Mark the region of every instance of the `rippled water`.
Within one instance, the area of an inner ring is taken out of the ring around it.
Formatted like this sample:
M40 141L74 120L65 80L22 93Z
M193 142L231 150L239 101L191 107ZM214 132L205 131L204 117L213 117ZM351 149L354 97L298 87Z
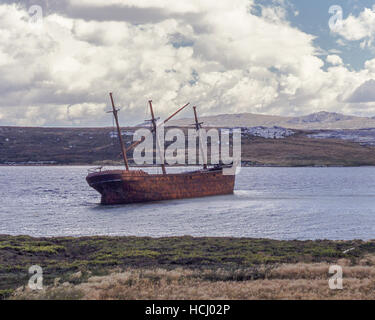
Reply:
M144 236L171 236L178 235L211 236L259 237L278 239L373 239L375 234L375 168L366 167L360 168L243 168L237 177L234 195L116 206L99 206L100 195L88 186L85 180L88 167L0 167L0 233L13 235L24 234L35 236L129 235ZM178 171L182 169L173 168L168 171Z

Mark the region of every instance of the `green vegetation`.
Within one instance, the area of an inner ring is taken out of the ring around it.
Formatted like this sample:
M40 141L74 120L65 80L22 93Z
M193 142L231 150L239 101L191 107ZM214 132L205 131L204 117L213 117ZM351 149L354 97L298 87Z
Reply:
M375 241L366 242L358 240L354 241L282 241L262 239L232 238L205 238L181 237L159 238L133 237L89 237L75 238L71 237L51 238L34 238L26 236L14 236L0 235L0 299L7 296L16 288L27 284L29 278L28 269L31 265L40 265L43 269L44 283L48 285L54 282L57 277L61 283L71 278L72 274L81 272L81 277L72 281L78 283L93 275L106 275L114 269L123 270L130 267L135 268L165 268L169 270L181 267L192 269L210 268L215 269L221 268L226 270L254 268L277 265L283 263L300 263L333 262L341 258L346 258L355 261L368 254L375 253ZM343 253L352 248L356 249ZM241 274L235 277L242 277Z
M7 298L12 295L12 293L15 291L12 289L3 289L5 290L0 290L0 300L6 299Z

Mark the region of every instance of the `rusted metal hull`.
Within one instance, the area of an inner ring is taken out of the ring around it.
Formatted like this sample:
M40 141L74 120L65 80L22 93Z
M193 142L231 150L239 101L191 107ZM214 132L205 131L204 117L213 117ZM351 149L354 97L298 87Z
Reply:
M101 194L101 203L108 205L167 200L174 199L191 198L218 195L232 194L234 189L235 175L223 175L222 168L214 170L201 170L197 171L172 174L148 174L141 170L136 171L114 170L92 173L86 177L87 183Z

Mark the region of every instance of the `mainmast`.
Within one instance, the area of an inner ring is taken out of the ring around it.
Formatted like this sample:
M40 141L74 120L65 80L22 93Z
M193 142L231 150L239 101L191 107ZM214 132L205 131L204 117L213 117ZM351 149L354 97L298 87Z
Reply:
M202 140L200 132L200 130L202 126L203 122L199 122L196 109L196 106L193 107L195 119L195 126L198 133L199 139L200 152L202 153L203 163L203 168L206 169L207 169L207 161L205 153L203 147Z
M156 125L158 126L163 125L171 119L181 111L187 107L190 103L187 103L176 111L160 124ZM137 146L145 140L145 137L142 137L142 139L138 141L135 142L126 149L126 151L130 151L131 150ZM151 131L154 132L154 128L153 127Z
M112 105L112 107L113 111L110 111L114 116L117 128L118 135L121 148L124 162L126 169L126 171L129 171L129 167L127 158L126 151L122 137L118 119L118 111L121 109L116 109L113 98L112 93L109 93Z
M154 115L152 104L152 100L149 100L149 103L151 115L152 119L151 120L153 128L154 133L156 138L156 147L161 159L161 166L163 174L166 174L166 170L164 162L164 157L161 153L161 150L160 143L157 131L157 126L156 122L157 120Z

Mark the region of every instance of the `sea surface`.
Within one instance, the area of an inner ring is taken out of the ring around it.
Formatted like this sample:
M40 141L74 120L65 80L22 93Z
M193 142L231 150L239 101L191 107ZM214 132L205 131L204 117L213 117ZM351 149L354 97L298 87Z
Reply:
M157 202L153 203L112 206L100 206L100 195L88 186L85 180L89 166L44 166L10 167L2 166L0 170L0 234L43 236L127 235L156 237L189 235L196 236L223 236L285 239L375 239L375 167L349 168L242 168L237 176L234 195ZM186 168L168 168L169 172L186 170Z

